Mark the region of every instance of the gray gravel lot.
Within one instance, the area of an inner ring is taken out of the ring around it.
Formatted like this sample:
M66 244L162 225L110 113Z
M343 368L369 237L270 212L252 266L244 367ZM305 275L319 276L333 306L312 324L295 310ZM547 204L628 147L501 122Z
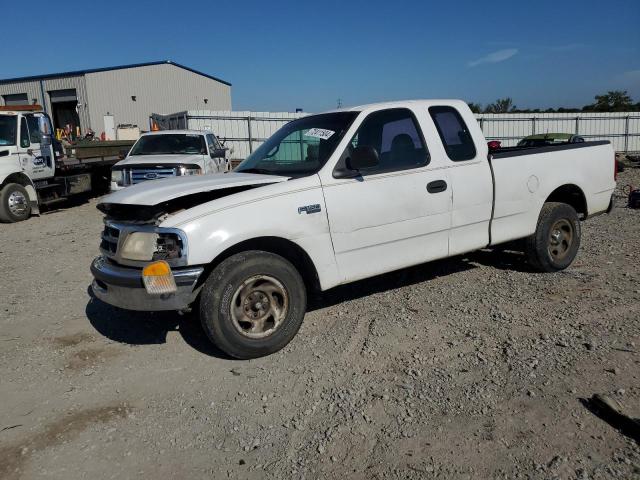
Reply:
M0 479L52 478L435 478L640 478L640 446L595 415L582 402L596 392L616 397L636 418L640 418L640 210L627 210L621 191L613 213L584 222L582 250L572 268L556 274L532 273L517 252L506 250L483 251L382 276L330 291L317 298L298 335L286 349L269 357L250 361L230 361L211 348L194 318L171 313L141 314L117 310L89 297L89 265L97 250L102 218L93 200L47 213L23 223L0 227ZM628 169L619 176L619 185L640 184L640 169Z

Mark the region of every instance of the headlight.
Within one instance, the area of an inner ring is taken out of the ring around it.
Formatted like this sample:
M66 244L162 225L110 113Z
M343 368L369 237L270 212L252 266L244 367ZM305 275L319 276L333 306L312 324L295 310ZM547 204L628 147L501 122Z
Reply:
M180 167L179 171L181 176L198 175L202 173L201 169L199 167L193 168L184 167Z
M152 261L158 238L158 233L142 232L133 232L127 236L122 247L121 254L122 258L130 260L147 261Z
M118 185L122 185L122 182L123 174L122 170L112 170L111 175L111 181L117 184Z
M183 252L183 247L182 240L179 235L172 233L134 232L126 236L120 254L123 259L139 261L166 260L170 260L180 258Z

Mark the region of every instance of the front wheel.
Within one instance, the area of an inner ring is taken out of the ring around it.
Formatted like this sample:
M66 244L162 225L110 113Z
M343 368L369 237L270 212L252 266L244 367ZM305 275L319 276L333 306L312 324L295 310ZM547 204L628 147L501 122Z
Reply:
M544 204L539 217L535 233L526 239L526 250L529 264L537 270L545 272L553 272L565 269L572 263L576 256L580 245L581 233L579 218L574 208L567 204L556 202L549 202Z
M30 217L31 209L30 202L28 193L22 185L14 183L9 183L0 190L0 221L7 223L11 223L25 220Z
M306 289L302 278L293 265L281 256L261 251L245 251L232 256L225 260L213 270L203 286L200 304L200 319L207 336L219 348L230 356L241 359L255 358L271 354L281 349L291 341L299 329L303 320L306 308Z

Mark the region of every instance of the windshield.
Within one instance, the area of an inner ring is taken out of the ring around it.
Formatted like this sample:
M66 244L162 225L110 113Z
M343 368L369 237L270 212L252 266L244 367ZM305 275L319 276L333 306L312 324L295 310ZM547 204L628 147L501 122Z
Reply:
M11 146L16 145L17 127L17 116L0 115L0 146Z
M206 155L207 152L203 135L193 134L155 134L141 137L131 150L130 155L150 155L173 154L199 154Z
M326 162L359 112L336 112L305 117L289 122L268 139L236 168L235 172L241 172L301 176L317 172Z

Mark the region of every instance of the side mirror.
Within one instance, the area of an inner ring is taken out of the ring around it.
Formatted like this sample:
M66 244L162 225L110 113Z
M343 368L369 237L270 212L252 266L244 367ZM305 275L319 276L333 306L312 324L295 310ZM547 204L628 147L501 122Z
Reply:
M222 149L212 149L210 154L211 158L225 158L226 154L226 149L224 148L220 148Z
M360 146L353 149L349 157L347 157L345 161L340 161L334 170L333 175L334 178L355 178L361 176L360 169L364 169L373 167L379 165L379 158L377 150L370 146Z
M347 166L352 170L360 170L374 167L379 164L379 156L377 150L370 146L365 145L363 146L359 146L354 149L349 159L347 159Z
M128 151L126 150L120 150L118 155L118 159L121 160L125 159L128 153Z
M45 146L43 147L50 146L52 143L52 136L49 134L42 134L41 141L41 146Z

